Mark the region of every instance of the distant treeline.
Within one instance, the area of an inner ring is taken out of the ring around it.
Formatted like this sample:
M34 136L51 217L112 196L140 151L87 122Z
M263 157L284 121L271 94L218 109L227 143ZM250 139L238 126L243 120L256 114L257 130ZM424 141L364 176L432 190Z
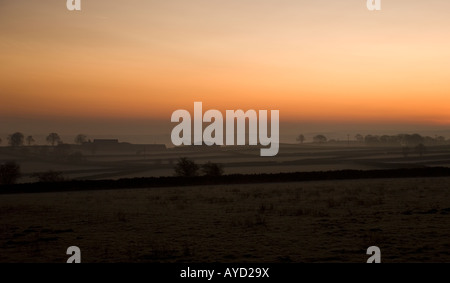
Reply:
M76 180L44 183L46 182L9 185L0 186L0 193L6 194L21 193L55 192L74 191L104 190L115 189L141 188L174 187L200 186L211 185L225 185L248 184L297 182L310 181L335 180L366 179L396 178L433 177L441 177L450 176L450 168L444 167L426 167L422 168L397 169L381 170L349 170L306 172L267 174L240 174L217 176L213 177L209 176L183 177L166 177L136 178L113 180L90 180L82 181Z
M360 135L355 137L358 142L362 142L370 144L399 144L404 145L433 144L442 144L446 142L445 137L441 136L432 137L428 136L422 136L419 134L400 134L396 135L380 135L382 136L374 135L366 135L364 138Z
M439 145L450 143L450 141L443 136L437 135L433 136L423 136L417 133L412 134L380 135L374 135L370 134L366 135L356 134L353 138L348 135L347 140L341 140L341 142L352 142L372 144L385 144L392 145L399 144L409 146L414 146L419 144L432 145L441 144ZM7 136L8 145L14 147L38 145L32 135L26 136L20 132L16 132ZM97 146L102 147L114 147L114 141L119 145L117 140L95 140L92 142L85 134L78 134L74 139L74 144L79 145L85 145L93 148L97 141ZM51 133L46 138L47 145L56 146L68 146L69 144L63 142L58 133ZM317 134L312 139L312 143L330 143L339 142L339 140L329 138L322 134ZM303 143L307 141L304 135L300 134L296 139L298 142ZM3 141L0 137L0 146ZM130 143L121 143L122 146Z
M420 144L429 145L439 145L446 144L450 141L443 136L436 135L435 137L427 136L423 136L419 134L415 133L416 134L408 134L386 135L373 135L369 134L364 136L360 134L355 135L352 139L349 134L346 142L350 142L364 144L376 145L377 144L394 145L411 146L415 146ZM338 142L334 139L329 139L324 135L320 134L313 137L313 143L333 143ZM301 133L296 140L301 143L306 141L305 137Z

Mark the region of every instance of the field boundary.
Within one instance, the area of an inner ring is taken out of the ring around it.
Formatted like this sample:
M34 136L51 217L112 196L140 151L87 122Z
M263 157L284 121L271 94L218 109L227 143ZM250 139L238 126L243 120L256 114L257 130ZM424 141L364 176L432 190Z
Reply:
M400 178L429 177L443 177L450 176L450 168L446 167L427 167L423 168L388 169L380 170L347 170L325 171L303 172L264 174L238 174L226 175L215 177L204 176L192 177L157 177L135 178L127 178L116 180L72 180L60 182L46 183L27 183L4 186L0 186L0 194L34 193L53 192L81 191L98 190L126 189L143 188L176 187L219 185L247 184L266 183L280 183L310 181L323 181L340 180L363 179Z

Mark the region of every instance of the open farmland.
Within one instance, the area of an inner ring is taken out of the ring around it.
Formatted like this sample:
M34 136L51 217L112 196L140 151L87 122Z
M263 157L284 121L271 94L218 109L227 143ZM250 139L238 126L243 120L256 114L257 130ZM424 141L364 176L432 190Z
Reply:
M383 262L450 262L450 177L440 178L423 178L325 181L270 184L228 185L139 189L0 195L0 262L66 262L66 248L75 244L81 248L83 262L305 262L363 262L367 261L366 248L375 245L381 248Z
M18 182L23 183L36 181L31 174L51 170L61 172L66 179L73 180L103 180L108 179L115 180L123 178L173 176L174 172L174 166L180 157L186 157L198 164L210 162L224 164L225 174L250 174L273 173L306 172L350 169L359 170L393 169L398 168L418 168L438 166L450 166L450 149L449 145L435 146L430 146L422 156L414 151L405 156L402 151L400 146L374 146L341 144L337 145L325 145L309 144L299 145L281 144L278 156L261 158L258 148L244 147L187 147L160 149L153 151L133 151L133 146L145 148L145 145L130 145L124 149L90 151L85 148L74 145L62 153L48 146L25 147L18 149L0 148L0 162L15 161L21 166L22 177Z

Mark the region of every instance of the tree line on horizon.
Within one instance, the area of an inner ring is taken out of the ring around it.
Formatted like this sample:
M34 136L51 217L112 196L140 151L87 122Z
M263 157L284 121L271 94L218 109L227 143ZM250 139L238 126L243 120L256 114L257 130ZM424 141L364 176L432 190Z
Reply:
M406 146L410 145L429 144L443 144L449 141L445 137L436 135L435 137L425 136L419 134L416 133L412 134L408 134L386 135L371 135L371 134L364 136L360 134L356 134L351 141L349 136L346 142L350 142L362 144L379 145L385 144L386 145L399 145ZM312 142L318 144L331 143L338 142L334 139L328 139L325 135L319 134L312 137ZM299 143L303 144L306 140L305 136L301 133L296 139Z
M7 137L8 143L9 146L13 147L17 147L25 145L29 146L36 145L36 142L32 135L25 136L23 133L19 132L15 132ZM63 144L63 140L61 138L59 134L52 132L52 133L48 134L46 138L46 142L52 146ZM78 134L75 138L74 140L75 144L81 145L82 144L86 142L87 142L87 135L82 134ZM0 137L0 145L1 145L3 141Z
M347 142L350 142L362 144L369 144L373 145L380 144L392 145L399 144L404 146L408 145L429 144L427 145L436 144L442 144L448 142L445 137L436 135L435 137L425 136L416 133L412 134L382 135L373 135L369 134L364 136L357 133L351 141L349 135ZM15 132L7 137L8 145L15 147L26 145L29 146L38 145L32 135L25 136L22 132ZM64 143L59 134L53 132L47 135L46 140L47 143L52 146L59 145ZM320 134L313 136L312 143L318 144L339 142L339 140L331 139L322 134ZM78 134L74 139L74 144L81 145L88 141L87 135L83 134ZM296 141L302 144L306 141L305 135L301 134L296 137ZM3 141L0 137L0 146Z

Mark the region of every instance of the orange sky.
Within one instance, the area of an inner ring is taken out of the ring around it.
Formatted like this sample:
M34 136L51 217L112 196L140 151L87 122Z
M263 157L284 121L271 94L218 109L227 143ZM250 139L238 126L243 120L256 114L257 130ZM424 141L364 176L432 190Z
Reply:
M118 1L108 0L82 1L82 12L70 12L65 9L65 0L32 1L0 0L0 117L90 118L169 119L175 109L193 109L193 101L202 101L205 109L279 109L282 121L348 122L417 123L450 125L450 0L383 0L382 12L368 12L364 0L335 1L331 0L168 0L148 1L140 0Z

